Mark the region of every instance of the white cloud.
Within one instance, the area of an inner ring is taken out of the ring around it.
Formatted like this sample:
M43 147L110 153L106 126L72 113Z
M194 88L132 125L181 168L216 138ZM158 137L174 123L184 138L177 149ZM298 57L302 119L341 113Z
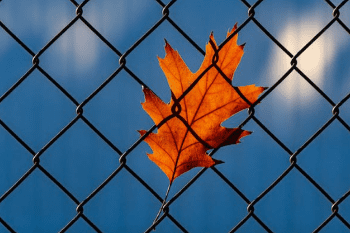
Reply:
M148 4L141 4L137 2L129 0L122 1L105 1L101 3L88 5L84 6L87 8L83 15L91 24L113 44L125 39L123 36L128 28L132 28L142 20L144 14L148 7ZM79 72L83 72L95 64L98 59L99 54L99 38L84 24L78 20L64 35L60 37L58 41L59 49L55 49L55 52L65 56L70 56L74 57L74 62ZM45 21L51 37L56 34L65 27L72 18L73 14L68 14L71 8L68 9L57 6L53 2ZM59 14L60 20L51 16Z
M333 60L339 45L335 44L331 33L324 33L305 51L297 59L297 66L302 72L322 89L325 77L325 69ZM294 55L308 43L327 23L322 17L324 13L317 9L312 12L308 12L302 15L298 18L292 18L283 28L283 29L277 37L278 40ZM298 73L294 71L287 78L280 87L275 90L291 101L301 98L306 101L297 102L299 104L307 104L314 98L316 93L313 89ZM267 76L275 80L272 81L275 82L277 77L284 74L291 66L290 63L291 59L282 52L279 48L275 47L271 54L268 65L269 69Z
M262 111L266 113L264 121L272 132L277 133L279 138L286 143L287 141L290 148L298 148L303 141L307 139L306 134L300 135L300 132L308 132L316 124L323 124L321 117L310 121L310 114L317 113L325 106L322 98L316 90L295 71L293 71L269 96L268 102L266 102ZM335 60L348 41L348 36L336 23L324 33L309 47L297 58L297 67L322 90L327 94L337 80L334 75ZM331 19L330 13L328 8L322 8L315 6L312 11L297 12L296 14L290 16L289 20L278 29L276 36L280 43L294 55L308 43ZM287 55L278 47L274 46L268 58L266 70L261 74L267 78L267 85L272 85L284 75L291 67L291 58Z
M73 40L74 52L75 59L77 66L75 66L81 70L82 71L86 69L86 67L91 67L96 62L98 55L98 46L97 42L98 38L84 25L81 23L75 26L74 29L74 42Z

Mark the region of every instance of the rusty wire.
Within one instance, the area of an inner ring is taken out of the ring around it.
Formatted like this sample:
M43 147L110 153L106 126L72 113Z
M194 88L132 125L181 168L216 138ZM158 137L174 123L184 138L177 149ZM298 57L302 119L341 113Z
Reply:
M129 148L124 153L119 149L84 116L83 108L123 70L127 73L142 86L148 86L129 69L126 62L129 54L160 26L167 21L175 29L195 48L204 56L205 52L171 19L170 7L178 1L174 0L165 5L161 0L155 0L162 8L162 17L123 54L83 17L83 8L90 0L86 0L79 4L73 0L69 0L76 8L76 16L36 54L0 20L0 27L28 53L32 56L32 67L9 89L0 97L0 103L10 95L33 71L37 70L41 73L76 106L76 116L54 137L43 147L39 151L35 151L29 146L7 125L0 118L0 125L28 151L33 157L33 166L23 174L21 178L14 183L10 189L0 196L0 204L35 170L39 170L47 177L76 204L76 216L59 232L65 232L79 219L83 219L89 226L97 232L103 232L84 213L84 206L112 180L121 170L125 170L131 175L157 199L161 205L163 198L127 165L127 157L157 126L153 126ZM229 80L216 64L218 53L229 40L249 24L254 24L277 46L287 55L291 58L291 68L267 90L260 97L256 103L249 103L238 88L233 87L250 106L247 117L238 127L242 127L250 121L253 121L286 152L289 157L290 165L282 172L278 178L253 200L248 199L232 182L215 167L209 168L228 185L231 189L237 193L247 206L247 214L240 222L233 226L230 232L234 232L244 225L248 219L252 218L269 233L274 231L258 217L255 211L255 205L259 202L292 170L296 170L303 176L329 201L330 211L329 217L314 231L318 232L334 218L338 218L349 230L350 224L339 212L339 206L350 194L350 190L337 200L324 190L297 162L298 155L329 126L335 121L340 122L350 133L350 126L343 120L339 114L341 106L350 98L350 93L337 103L326 94L297 67L297 58L304 52L326 31L337 22L344 30L350 34L350 30L339 17L341 8L346 4L347 0L342 1L337 7L329 0L325 0L332 10L333 19L301 49L295 55L288 51L255 17L255 10L264 0L260 0L251 5L245 0L240 0L248 8L248 17L237 29L234 33L230 36L217 48L211 43L215 51L212 65L201 74L196 80L179 98L174 100L176 106L209 69L217 69L223 78ZM40 56L53 44L71 27L78 21L82 22L105 44L119 57L119 67L94 91L85 100L80 103L40 66ZM98 135L119 157L119 166L111 173L109 177L82 201L80 201L40 164L40 158L48 148L52 146L63 134L78 121L82 121ZM292 71L296 71L306 81L327 101L332 108L332 117L296 151L291 150L256 117L254 108L258 102L263 103L265 98L273 92L289 75ZM170 214L171 205L201 176L209 169L203 168L178 192L165 204L162 215L154 224L150 223L149 229L144 229L149 232L166 218L173 222L182 232L188 232L182 224ZM0 223L10 232L15 232L15 226L10 226L0 215ZM159 127L167 121L174 117L179 117L179 111L173 107L173 114L162 121L158 126ZM200 141L205 144L193 130L189 128L190 132ZM213 156L221 148L215 148L209 155Z

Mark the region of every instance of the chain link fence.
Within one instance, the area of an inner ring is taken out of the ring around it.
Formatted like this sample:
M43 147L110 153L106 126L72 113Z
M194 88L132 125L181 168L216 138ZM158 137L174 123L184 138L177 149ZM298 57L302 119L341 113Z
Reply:
M156 125L150 128L146 134L133 143L131 147L124 151L118 147L92 123L84 113L84 108L122 72L126 72L141 86L148 87L147 82L138 77L127 64L129 55L151 35L156 29L165 24L174 29L180 34L197 50L204 55L202 48L172 19L171 8L180 1L173 0L166 4L160 0L154 1L162 7L162 17L128 49L123 54L114 46L112 41L105 38L84 16L83 10L91 1L86 0L79 4L74 0L69 0L76 8L76 16L37 53L33 51L4 23L0 21L0 26L4 32L20 45L32 58L32 66L7 90L0 96L0 106L17 89L21 86L24 81L34 72L39 72L76 106L76 116L39 150L32 149L21 136L0 118L0 124L7 134L11 135L20 145L32 155L33 165L15 183L0 196L0 205L8 199L34 171L39 171L43 174L68 197L75 204L76 214L59 232L66 232L73 228L78 220L82 220L89 225L91 231L102 232L98 225L85 214L84 207L89 202L115 178L122 175L126 172L137 180L139 185L144 187L158 202L160 206L164 198L152 187L134 170L128 164L128 157L143 141L148 134L156 130ZM248 198L235 184L216 167L202 169L174 195L168 200L160 217L155 223L150 222L149 228L144 232L151 232L154 227L161 223L166 219L176 225L178 232L190 232L171 212L173 203L180 202L179 198L209 169L216 175L246 203L247 213L238 223L233 223L230 232L235 232L241 229L251 218L267 232L275 232L274 228L264 221L261 215L256 211L258 203L262 201L291 171L297 172L301 175L328 201L330 210L329 215L313 232L318 232L325 228L333 219L338 219L344 226L350 230L350 222L338 211L340 207L350 194L350 190L344 193L341 198L336 199L308 174L298 163L298 155L304 150L326 129L335 122L339 123L350 133L350 127L340 113L341 108L350 97L350 92L337 103L333 100L298 67L298 59L318 38L335 25L340 26L346 33L350 34L350 29L340 18L340 12L348 1L346 0L337 5L331 1L325 0L329 7L329 11L333 16L332 20L295 54L291 52L272 35L255 17L256 11L265 1L257 1L252 4L244 0L236 2L245 6L248 13L245 21L239 25L236 31L220 45L216 52L217 57L218 52L228 40L238 33L243 32L248 25L254 24L282 51L290 58L290 69L262 94L256 103L249 103L250 107L247 116L238 127L243 127L249 122L254 122L265 132L265 136L269 137L283 149L288 157L290 164L266 189L253 199ZM119 57L119 67L96 89L85 99L81 102L74 98L72 94L57 82L40 64L43 54L52 46L72 27L79 22L83 23L93 33L114 53ZM80 122L87 126L113 150L115 154L119 155L119 164L111 174L92 192L82 200L76 196L42 165L41 158L47 156L45 152L74 125ZM294 151L285 144L263 123L255 113L256 104L264 105L266 99L292 72L296 72L315 90L322 96L332 109L332 117L300 147ZM9 223L6 215L0 217L0 222L8 232L16 232L17 226ZM228 80L213 59L212 69L217 69L226 80ZM175 102L179 101L193 88L194 84ZM210 151L210 156L214 156L221 148ZM5 1L0 2L0 8ZM175 117L179 113L173 112ZM1 75L1 79L7 78ZM1 147L7 146L1 143ZM197 80L201 79L202 73ZM244 100L243 94L239 93Z

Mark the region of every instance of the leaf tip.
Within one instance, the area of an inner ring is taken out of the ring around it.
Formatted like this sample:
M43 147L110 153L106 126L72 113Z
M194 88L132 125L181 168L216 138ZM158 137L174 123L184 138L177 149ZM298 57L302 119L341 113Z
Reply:
M209 41L213 41L214 39L214 34L212 30L209 37Z
M158 59L160 62L164 60L165 58L166 60L167 55L173 53L174 51L174 50L171 46L166 39L164 39L165 41L165 48L164 46L165 52L166 54L164 59L158 57Z
M145 100L144 102L141 102L141 104L144 108L144 104L148 101L146 100L151 96L152 92L148 87L142 85L142 90L144 94Z
M149 88L143 85L141 87L144 94L146 95L146 93L147 93L151 90Z
M245 136L249 135L253 133L253 131L251 131L243 130L245 131L245 135L243 136Z
M215 165L224 163L224 161L213 159L213 160L215 163L213 166Z
M228 30L227 35L228 36L234 32L237 28L237 24L238 26L237 22L236 22L231 30Z
M172 50L172 48L166 39L164 39L165 43L165 47L166 53L168 49Z
M145 130L137 130L141 137L146 134L147 131Z

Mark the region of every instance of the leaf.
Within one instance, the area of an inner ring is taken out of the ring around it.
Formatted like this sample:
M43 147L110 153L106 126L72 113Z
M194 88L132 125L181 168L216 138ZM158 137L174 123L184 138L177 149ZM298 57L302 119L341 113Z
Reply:
M150 116L158 127L158 133L149 133L145 140L153 150L153 154L148 154L149 159L156 163L167 176L171 184L177 177L195 167L210 167L221 162L210 157L205 151L227 145L239 143L239 139L250 134L251 132L236 128L224 128L221 123L236 113L250 106L222 76L215 67L211 67L182 99L179 103L181 110L178 115L172 113L172 107L176 102L190 86L208 67L212 66L212 62L215 52L212 46L208 42L204 60L197 73L192 73L177 52L166 41L165 50L167 55L163 59L158 57L160 65L168 81L172 94L171 102L166 104L148 88L144 88L145 101L142 105L144 109ZM243 45L237 45L237 33L224 46L218 53L219 57L217 65L232 82L233 75L243 55ZM237 87L249 102L254 103L265 88L250 85ZM236 30L237 25L226 35L228 36ZM212 33L210 38L218 49ZM146 130L140 130L141 137L146 134ZM175 111L180 111L179 106L174 106Z

